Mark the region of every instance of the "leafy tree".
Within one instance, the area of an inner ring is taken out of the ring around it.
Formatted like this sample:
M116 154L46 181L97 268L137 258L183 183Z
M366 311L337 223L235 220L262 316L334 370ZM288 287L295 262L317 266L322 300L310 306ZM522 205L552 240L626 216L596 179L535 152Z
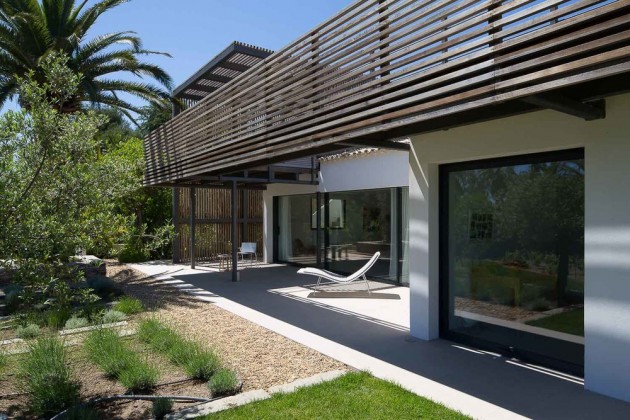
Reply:
M142 108L142 112L140 117L139 132L140 136L145 136L172 118L172 101L160 101L158 102L152 102L147 106Z
M109 165L120 165L127 169L123 175L127 178L122 182L134 184L136 188L132 189L115 200L115 211L122 215L133 215L134 225L124 249L125 254L134 254L135 258L126 258L130 261L146 260L151 257L160 258L167 257L170 252L170 245L173 233L173 229L170 222L172 197L170 189L164 188L146 188L142 186L143 174L145 165L142 139L130 137L101 158Z
M130 138L135 138L138 132L133 128L122 112L114 108L105 108L97 110L97 113L103 116L106 122L99 127L99 131L97 135L100 151L103 153L119 148L123 144Z
M74 73L67 65L68 59L53 53L43 59L37 72L45 75L45 82L39 82L33 70L24 79L18 79L20 95L26 106L22 111L9 111L0 117L0 219L0 260L5 261L5 267L13 271L14 279L24 286L24 296L34 301L52 298L59 304L67 306L76 296L86 292L69 287L66 281L71 275L66 269L69 257L75 254L77 248L107 248L120 241L132 224L132 219L115 212L115 200L138 188L137 180L127 175L128 170L124 164L110 160L99 159L97 133L105 119L93 111L72 114L64 113L61 106L74 96L81 83L81 76Z
M64 113L77 111L85 103L118 108L131 118L129 111L140 112L138 107L120 97L120 93L126 93L152 102L168 99L172 82L170 76L159 66L140 60L141 55L165 54L144 49L140 38L130 31L110 33L87 39L88 33L100 16L128 0L101 0L86 8L87 0L76 4L75 0L3 0L0 4L0 106L16 94L23 105L28 105L29 98L24 97L20 88L20 80L32 72L31 78L42 85L47 78L39 63L55 50L68 56L67 66L76 74L82 75L71 96L57 97L51 104ZM163 87L141 81L127 81L117 77L121 72L142 78L146 76L157 81Z

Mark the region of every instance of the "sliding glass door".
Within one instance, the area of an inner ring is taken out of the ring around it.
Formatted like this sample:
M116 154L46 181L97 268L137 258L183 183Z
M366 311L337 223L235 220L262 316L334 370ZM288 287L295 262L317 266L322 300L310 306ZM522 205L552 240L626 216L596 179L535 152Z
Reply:
M528 358L579 373L583 367L584 295L584 165L582 149L562 152L456 164L443 166L440 171L441 227L442 334L447 337L484 345L521 357Z
M408 283L408 267L406 260L408 249L408 224L406 207L408 199L408 188L389 188L383 189L338 192L276 197L276 259L280 262L314 266L318 263L329 270L341 273L351 273L356 271L367 262L376 251L381 252L381 257L370 272L370 276L404 284Z
M317 231L312 225L312 216L316 211L313 205L316 195L304 195L286 196L278 197L276 209L277 215L276 237L277 249L276 258L280 261L306 265L315 266L317 262Z

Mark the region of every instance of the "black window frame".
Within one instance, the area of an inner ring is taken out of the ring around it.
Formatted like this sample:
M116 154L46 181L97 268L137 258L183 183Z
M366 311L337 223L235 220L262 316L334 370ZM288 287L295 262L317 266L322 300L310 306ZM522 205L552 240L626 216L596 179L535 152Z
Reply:
M449 175L453 172L479 169L483 169L560 161L585 159L584 147L569 149L538 153L510 155L496 158L472 160L439 165L438 169L439 175L438 184L439 216L439 333L441 338L484 349L509 357L516 358L580 376L584 376L584 345L564 342L560 340L524 332L517 332L523 336L540 342L538 347L544 348L553 345L552 353L571 352L569 356L570 361L564 360L544 354L485 340L449 330L450 304L449 263L449 219L448 215L449 203ZM505 330L505 334L515 334L511 328L494 326L497 331Z

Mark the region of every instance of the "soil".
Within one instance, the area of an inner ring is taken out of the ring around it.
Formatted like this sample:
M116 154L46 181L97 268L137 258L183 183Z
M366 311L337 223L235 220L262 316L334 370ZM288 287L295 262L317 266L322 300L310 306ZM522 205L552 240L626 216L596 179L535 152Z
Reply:
M126 329L133 328L141 317L156 316L173 325L183 334L215 349L222 358L224 365L234 369L243 382L243 391L267 388L335 369L349 369L346 365L213 305L197 300L191 296L115 261L107 261L107 275L121 285L125 293L142 301L149 312L129 318ZM125 338L131 347L145 355L160 371L160 385L153 391L153 395L180 395L210 398L210 393L205 383L188 380L182 370L148 348L134 336ZM81 384L82 399L86 400L126 393L123 387L105 375L89 361L81 346L68 347L70 357L77 379ZM0 376L0 413L9 413L11 417L29 418L26 408L28 401L25 395L9 395L19 392L16 374L18 356L11 356L9 365ZM145 419L151 417L151 402L120 400L100 404L99 409L107 419ZM191 406L197 403L175 403L175 409ZM11 336L10 332L5 331L4 338Z
M346 365L305 346L255 324L232 313L197 299L157 280L149 278L127 266L108 261L108 276L121 284L125 293L138 298L158 317L174 324L179 331L215 349L222 357L226 365L236 370L244 382L244 390L264 389L335 369L349 369Z

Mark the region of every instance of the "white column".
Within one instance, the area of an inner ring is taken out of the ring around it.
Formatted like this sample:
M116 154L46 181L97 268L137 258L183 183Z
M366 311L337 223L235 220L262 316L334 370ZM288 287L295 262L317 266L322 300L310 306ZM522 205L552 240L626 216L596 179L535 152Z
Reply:
M274 239L273 230L273 195L267 191L263 191L263 259L265 263L273 263L273 243Z
M437 238L438 233L437 214L435 210L438 206L437 199L437 184L433 178L437 178L437 167L433 167L420 161L417 152L413 146L409 154L409 247L410 305L410 328L412 336L425 340L436 339L439 335L439 307L438 250Z
M586 147L585 225L585 388L607 395L630 401L630 164L630 132L626 129L620 129L611 123L609 130ZM630 106L625 106L624 111L626 120Z

